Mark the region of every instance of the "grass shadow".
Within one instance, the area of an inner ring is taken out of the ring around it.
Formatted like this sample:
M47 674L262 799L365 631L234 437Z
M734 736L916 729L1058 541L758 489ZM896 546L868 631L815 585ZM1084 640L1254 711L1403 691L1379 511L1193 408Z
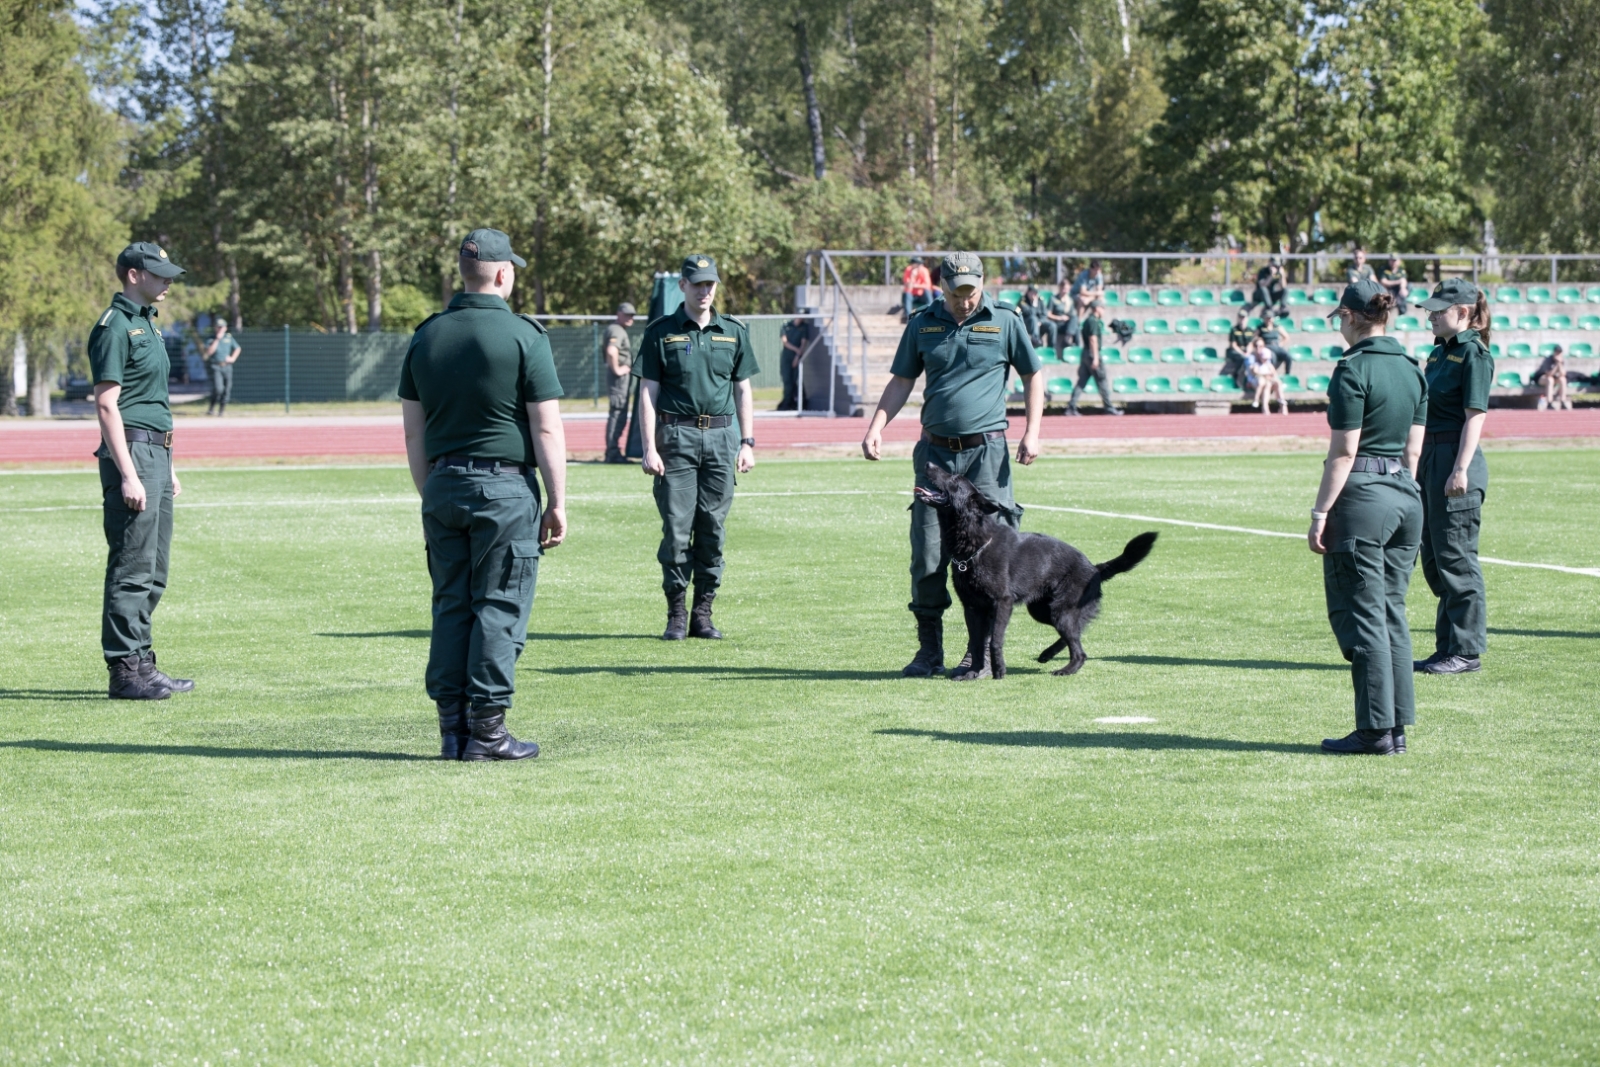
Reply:
M0 700L33 701L76 701L107 700L106 690L68 689L55 690L51 689L8 689L0 689Z
M1487 633L1497 635L1542 638L1593 639L1600 639L1600 632L1588 632L1561 630L1538 630L1488 627Z
M770 667L748 667L701 665L637 665L605 665L531 668L540 673L562 676L575 676L603 674L630 677L658 675L710 676L732 675L751 680L793 681L866 681L904 678L901 671L823 670Z
M1090 657L1094 659L1140 665L1181 666L1204 666L1256 670L1317 670L1347 672L1349 667L1335 664L1254 659L1220 659L1138 655Z
M385 638L405 638L426 639L431 637L431 630L413 629L403 630L368 632L322 632L315 635L321 637L362 639Z
M1294 754L1321 754L1319 745L1246 741L1164 733L1025 731L991 732L951 732L905 728L890 728L874 731L881 735L916 737L967 744L1043 748L1234 751L1243 752L1276 752Z
M313 750L249 748L232 748L196 745L124 744L104 742L69 742L43 739L0 742L0 748L30 749L40 751L87 754L132 755L170 755L212 758L333 760L359 760L389 762L433 761L434 757L406 753L359 750Z

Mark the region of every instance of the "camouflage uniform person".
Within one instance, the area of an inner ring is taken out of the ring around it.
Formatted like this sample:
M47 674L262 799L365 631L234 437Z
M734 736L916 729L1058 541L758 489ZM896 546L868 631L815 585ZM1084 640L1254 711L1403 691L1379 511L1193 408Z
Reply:
M926 469L930 463L970 479L979 491L1000 507L998 518L1016 527L1021 513L1014 500L1005 431L1007 427L1005 398L1012 369L1020 373L1026 392L1026 426L1017 450L1018 463L1030 465L1039 453L1038 430L1045 400L1041 365L1018 315L995 304L984 294L982 261L972 253L958 252L943 257L940 282L945 299L909 319L862 448L867 460L880 460L883 428L901 411L919 376L924 376L921 441L913 448L914 484L931 488ZM943 670L942 616L952 603L947 580L950 557L944 548L936 510L916 501L911 506L911 610L917 622L919 650L902 672L909 677L928 677ZM969 665L985 673L989 666L963 663L951 671L960 674Z

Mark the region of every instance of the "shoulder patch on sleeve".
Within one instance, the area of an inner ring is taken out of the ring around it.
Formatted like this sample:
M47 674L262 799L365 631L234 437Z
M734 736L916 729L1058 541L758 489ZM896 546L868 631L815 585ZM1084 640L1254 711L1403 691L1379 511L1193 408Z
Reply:
M534 328L539 334L545 334L549 331L533 316L525 313L517 313L517 317L521 318Z

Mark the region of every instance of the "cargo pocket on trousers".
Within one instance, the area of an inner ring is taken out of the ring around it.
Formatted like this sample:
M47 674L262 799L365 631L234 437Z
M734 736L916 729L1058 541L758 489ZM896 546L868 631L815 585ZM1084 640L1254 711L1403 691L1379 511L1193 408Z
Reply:
M1364 588L1365 580L1355 562L1356 540L1352 538L1338 541L1328 548L1328 558L1331 564L1335 587L1342 592L1353 593Z
M538 540L512 540L508 557L508 571L505 592L519 597L526 596L541 551Z

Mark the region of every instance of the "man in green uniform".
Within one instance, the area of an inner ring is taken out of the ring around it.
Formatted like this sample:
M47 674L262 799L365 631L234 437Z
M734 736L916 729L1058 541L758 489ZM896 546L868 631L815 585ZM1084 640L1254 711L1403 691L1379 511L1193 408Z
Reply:
M109 669L109 698L159 700L194 689L192 680L171 678L158 669L152 646L152 616L167 586L173 519L173 500L182 490L172 464L173 426L168 395L169 359L155 319L172 279L184 273L155 243L137 242L124 249L115 261L122 287L89 335L88 350L102 444L97 452L103 501L103 527L108 546L102 609L102 650Z
M1396 301L1396 311L1400 314L1405 314L1408 309L1407 298L1409 294L1409 285L1406 270L1399 256L1391 254L1388 258L1386 267L1380 272L1379 281Z
M1351 285L1375 280L1375 273L1373 268L1367 261L1367 256L1364 248L1358 246L1353 250L1351 263L1347 269L1347 283Z
M632 326L636 313L632 303L624 302L618 306L615 321L605 327L602 337L603 358L605 362L609 404L605 440L605 463L626 463L622 449L622 438L626 428L632 362L631 340L627 329Z
M1097 298L1089 308L1082 325L1082 352L1075 384L1069 400L1068 415L1080 416L1078 404L1086 384L1093 378L1107 414L1120 416L1124 411L1114 403L1103 350L1104 344L1103 302Z
M565 440L558 402L563 393L544 328L512 312L505 300L515 285L515 268L525 266L502 231L477 228L460 245L458 264L465 291L417 328L403 360L399 386L409 469L422 500L422 522L433 592L433 626L425 688L438 707L442 758L481 761L537 757L538 745L517 740L505 727L505 713L513 701L515 664L523 649L542 551L559 545L565 537ZM535 466L542 478L549 506L542 512Z
M996 305L983 293L983 270L980 258L964 251L945 255L940 273L944 299L909 319L862 447L867 460L880 460L883 428L897 415L909 397L918 376L924 375L921 440L913 449L914 484L931 489L926 469L930 463L970 479L979 491L1001 508L997 517L1016 528L1021 514L1013 495L1006 438L1005 398L1012 369L1020 374L1026 391L1024 432L1016 453L1019 464L1030 465L1039 453L1038 431L1044 404L1042 364L1027 338L1019 317ZM947 583L949 556L944 548L936 510L916 501L911 506L911 611L917 620L919 650L903 672L908 677L928 677L943 670L942 617L952 602ZM968 665L987 677L988 664L962 664L951 673L961 673Z
M1328 617L1342 654L1351 662L1356 731L1345 738L1324 740L1322 750L1334 754L1389 754L1404 750L1404 728L1414 722L1415 710L1406 596L1422 533L1422 505L1414 476L1428 409L1428 389L1419 368L1397 341L1383 335L1389 304L1377 282L1366 280L1347 286L1335 314L1349 348L1333 374L1329 389L1330 446L1308 536L1310 550L1322 555Z
M242 353L242 349L230 333L226 322L220 319L216 323L214 336L205 349L205 356L210 385L210 401L206 415L222 416L230 399L234 364Z
M1229 333L1225 359L1222 371L1223 375L1234 379L1236 386L1241 389L1245 389L1250 347L1256 333L1249 325L1249 313L1247 309L1241 309L1238 313L1234 324Z
M759 370L745 323L715 311L714 304L720 278L712 257L696 254L683 261L680 278L684 304L647 326L637 367L641 383L640 420L645 472L654 476L654 494L662 521L662 538L658 551L668 609L664 640L723 637L712 621L712 605L724 571L725 522L733 500L735 477L755 467L751 379ZM694 592L692 618L686 610L685 598L692 578Z
M1435 335L1443 340L1430 355L1426 367L1430 401L1419 475L1424 504L1424 526L1420 566L1431 590L1438 598L1435 652L1415 667L1428 674L1461 674L1479 670L1486 645L1486 592L1477 553L1481 516L1488 485L1488 466L1479 445L1494 376L1493 359L1475 322L1487 328L1487 306L1480 306L1480 290L1467 279L1446 279L1420 307L1429 312Z

